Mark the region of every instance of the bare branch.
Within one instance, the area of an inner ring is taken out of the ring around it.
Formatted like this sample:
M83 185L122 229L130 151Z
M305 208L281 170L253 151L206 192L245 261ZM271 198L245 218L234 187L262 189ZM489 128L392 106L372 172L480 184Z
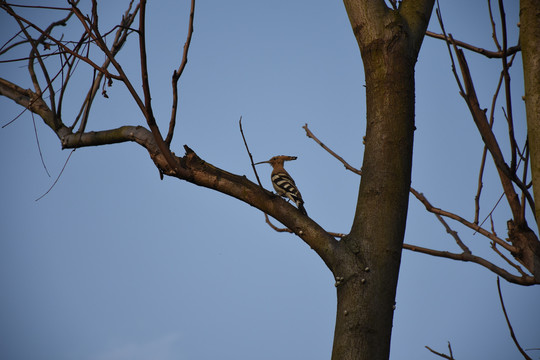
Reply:
M139 49L140 53L141 73L142 86L143 90L144 98L144 108L143 112L149 122L151 121L153 122L154 117L151 102L151 98L148 74L147 64L146 43L145 23L146 19L146 0L141 0L141 5L139 17L139 29L138 33L139 37Z
M524 150L524 155L520 160L520 162L522 158L524 159L524 163L522 175L522 182L527 185L527 179L529 164L530 159L530 155L528 143L528 138L525 143ZM525 217L525 212L526 194L522 192L521 201L522 206L521 208L522 216Z
M451 347L450 342L448 342L449 351L450 355L447 355L443 353L438 352L434 350L427 346L425 346L429 351L436 355L441 357L445 359L451 360L455 360L453 356L452 350Z
M70 159L72 154L74 153L75 149L73 149L68 156L60 172L55 180L48 190L34 201L38 201L44 197L52 190L59 180L63 173Z
M496 24L494 19L492 10L491 5L491 0L487 0L488 4L489 16L492 29L492 38L499 52L502 54L502 49L498 40L497 35L496 28Z
M478 182L477 193L475 197L475 212L474 223L478 224L479 220L480 202L480 197L483 184L482 180L484 172L487 155L487 146L484 144L478 178ZM495 92L492 98L491 108L489 120L489 125L492 129L494 122L494 112L495 106L502 83L503 75L501 72ZM482 226L483 223L479 225Z
M270 221L269 216L265 213L264 212L266 222L271 228L277 232L285 232L292 233L292 230L291 230L287 228L280 228L276 226Z
M508 124L508 132L511 149L511 162L510 166L512 173L515 173L516 169L517 146L514 131L512 109L511 93L509 69L511 65L507 59L507 34L506 17L502 0L498 0L501 20L502 36L503 43L502 52L504 56L502 56L502 72L504 77L506 100L507 115L506 117Z
M140 22L139 29L141 60L141 68L143 83L143 89L145 98L145 102L143 102L121 66L117 61L106 45L96 25L90 22L74 4L73 0L67 0L73 7L73 11L83 26L98 46L105 54L119 73L119 77L124 83L146 119L148 125L155 139L157 146L167 162L167 167L174 171L178 171L179 175L182 171L178 166L177 162L172 154L170 149L164 142L163 138L157 125L151 109L149 89L146 68L146 58L145 47L144 26L145 14L143 8L147 1L141 1L140 13L139 18Z
M258 183L261 188L265 188L262 185L255 166L252 155L250 151L245 137L244 134L242 126L242 115L239 120L239 126L243 141L246 148L246 150L250 159L251 165L255 175ZM268 218L267 221L268 223Z
M57 114L62 115L62 109L63 101L65 93L67 86L76 67L76 63L77 65L80 60L74 56L66 56L65 60L64 57L60 55L61 62L62 64L61 68L62 76L62 83L59 98L57 110ZM74 51L78 52L83 46L88 44L85 42L86 34L83 34L80 40L74 48ZM76 117L74 125L78 121L80 114ZM64 70L67 66L66 73L64 77Z
M426 199L424 195L412 189L411 191L424 205L427 211L443 216L450 218L457 221L471 229L478 232L501 246L507 250L511 252L516 252L517 249L503 240L486 230L477 225L466 220L458 215L452 213L438 208L433 207L430 202Z
M470 249L464 244L455 230L452 230L445 220L442 218L441 214L437 213L434 208L424 195L416 191L415 189L411 188L410 191L417 199L425 205L427 211L433 213L445 228L446 232L452 236L458 245L463 251L465 253L471 254Z
M12 3L8 4L6 2L6 5L13 7L27 8L38 9L57 10L69 11L72 9L68 8L58 7L47 6L31 5L11 4Z
M463 48L485 56L488 58L501 58L504 54L500 51L492 51L477 47L473 45L457 40L453 40L458 46ZM445 40L445 34L438 34L430 31L426 31L426 35L430 37L442 40ZM514 54L520 51L521 47L517 45L507 49L507 56Z
M191 0L191 5L190 18L189 22L187 38L183 50L183 55L181 63L178 69L174 71L172 77L173 99L171 117L169 124L169 129L165 142L169 147L173 137L176 121L177 114L178 96L178 82L184 70L188 60L188 53L194 28L193 26L194 18L195 4L195 0Z
M535 207L534 202L525 184L520 180L506 163L503 155L495 136L492 131L484 110L480 107L466 59L462 50L457 48L457 44L451 35L447 36L439 9L437 9L437 14L441 28L446 39L448 49L452 65L452 69L461 94L469 108L474 121L481 135L483 140L491 155L499 173L500 180L512 212L514 218L520 225L526 223L520 211L521 205L518 198L512 183L513 182L523 191L533 211ZM454 63L452 52L450 48L451 43L457 56L465 86L463 86L457 74Z
M92 24L88 25L87 19L72 0L68 0L72 7L74 13L84 27L86 32L95 43L104 53L111 62L120 75L113 75L105 69L104 69L94 64L93 67L99 71L104 72L106 77L121 80L126 86L128 90L142 112L146 117L146 110L143 102L140 98L120 64L118 63L113 55L106 45L97 27ZM75 54L77 56L81 57L82 60L88 62L86 57Z
M10 15L16 19L18 19L43 35L54 43L64 51L76 57L85 62L96 69L96 70L104 72L107 77L119 80L123 80L120 76L109 73L106 69L102 69L88 58L81 55L72 50L60 41L56 39L37 26L26 19L21 17L12 11L11 11L2 4L0 7L4 8Z
M509 319L504 303L501 290L499 278L497 278L497 287L499 298L501 305L507 324L511 337L519 351L526 360L532 360L526 353L520 345L516 337Z
M29 41L28 39L19 41L13 44L9 45L7 45L21 34L24 31L20 30L16 33L9 39L0 47L0 55L1 55L18 46L21 45L28 43ZM29 27L27 26L24 28L26 29ZM7 61L1 61L4 62L9 62Z
M32 117L32 121L37 145L41 161L44 168L46 172L49 177L51 176L48 170L44 160L43 155L40 144L35 121L34 113L31 112Z
M117 55L126 41L129 34L129 27L131 26L140 7L138 4L130 14L132 3L131 1L122 18L121 26L114 27L117 29L115 37L109 51L114 58ZM72 127L73 128L81 115L82 115L82 120L78 132L84 132L87 121L93 101L103 80L104 72L94 72L94 78L80 111ZM112 61L107 57L102 65L102 69L107 69ZM63 91L67 84L67 78L62 89ZM103 82L103 86L105 86L105 82Z
M329 148L316 137L309 129L307 123L303 126L303 128L306 132L307 137L312 139L324 149L343 164L347 170L349 170L358 175L362 175L362 171L357 169L353 167L349 164L341 157Z
M78 148L92 146L96 146L133 141L143 145L148 149L154 146L148 139L149 134L151 134L147 129L141 126L124 126L114 129L99 131L94 131L82 133L71 133L63 136L61 139L62 148Z
M517 276L510 273L504 269L492 263L485 259L475 255L464 253L455 253L431 249L405 243L402 248L412 251L427 254L429 255L467 262L472 262L482 266L496 274L502 277L509 282L521 285L527 285L525 286L539 284L540 282L531 276Z
M466 60L462 51L456 48L455 49L462 72L466 88L466 92L462 94L470 110L474 120L485 144L490 152L496 165L503 188L514 217L518 223L523 224L524 220L521 216L521 206L512 184L513 181L525 194L530 205L534 209L534 201L527 188L505 162L502 152L488 122L484 111L480 107Z

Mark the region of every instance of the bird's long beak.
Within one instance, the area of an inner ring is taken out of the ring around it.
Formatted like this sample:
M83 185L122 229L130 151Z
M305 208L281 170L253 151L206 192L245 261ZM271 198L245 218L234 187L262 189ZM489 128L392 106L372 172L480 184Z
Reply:
M254 164L255 165L264 163L268 163L272 165L275 163L273 162L277 162L282 161L280 162L295 160L298 158L296 156L292 156L280 155L279 156L275 156L270 159L271 160L266 161L262 161Z

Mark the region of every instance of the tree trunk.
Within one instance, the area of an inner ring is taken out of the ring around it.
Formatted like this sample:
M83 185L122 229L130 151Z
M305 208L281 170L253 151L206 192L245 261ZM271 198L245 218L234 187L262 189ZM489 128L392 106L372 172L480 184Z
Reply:
M345 5L362 55L366 81L367 111L367 124L362 175L356 212L350 234L341 240L340 245L347 247L352 259L346 259L335 273L337 281L337 316L332 360L354 359L385 360L389 358L391 333L396 290L406 221L411 174L414 125L414 68L433 5L433 1L405 1L398 10L391 10L381 1L345 1Z
M520 5L520 41L522 50L525 94L526 115L527 119L528 142L530 154L534 198L536 204L535 215L537 222L540 218L540 183L540 48L538 42L540 38L540 3L536 0L521 0Z

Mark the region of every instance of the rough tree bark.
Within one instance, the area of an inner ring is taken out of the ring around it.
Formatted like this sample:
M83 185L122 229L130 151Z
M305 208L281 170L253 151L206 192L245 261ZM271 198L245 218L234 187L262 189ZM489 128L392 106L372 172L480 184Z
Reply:
M520 40L522 51L525 94L526 111L528 135L528 141L530 153L534 200L536 204L540 204L540 48L538 42L540 38L540 2L533 0L520 0ZM537 206L535 215L537 222L540 218L540 206Z
M393 10L387 7L383 1L364 1L344 0L345 5L363 60L366 83L367 111L367 124L361 182L355 216L350 234L344 238L340 244L346 246L355 257L355 261L334 273L338 278L337 296L338 300L333 359L388 359L396 290L406 221L411 176L414 122L414 68L434 4L434 0L404 1L399 8Z

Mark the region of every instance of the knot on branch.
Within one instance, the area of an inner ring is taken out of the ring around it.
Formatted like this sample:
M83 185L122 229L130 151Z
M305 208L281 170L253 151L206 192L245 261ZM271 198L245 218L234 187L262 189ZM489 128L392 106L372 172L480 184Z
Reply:
M513 220L509 220L507 223L509 240L518 251L512 254L518 261L522 263L535 278L540 278L540 243L537 239L533 231L526 225L522 225L516 226Z
M184 160L185 158L186 163L190 165L201 164L205 163L205 161L200 158L188 145L184 145L185 153Z

